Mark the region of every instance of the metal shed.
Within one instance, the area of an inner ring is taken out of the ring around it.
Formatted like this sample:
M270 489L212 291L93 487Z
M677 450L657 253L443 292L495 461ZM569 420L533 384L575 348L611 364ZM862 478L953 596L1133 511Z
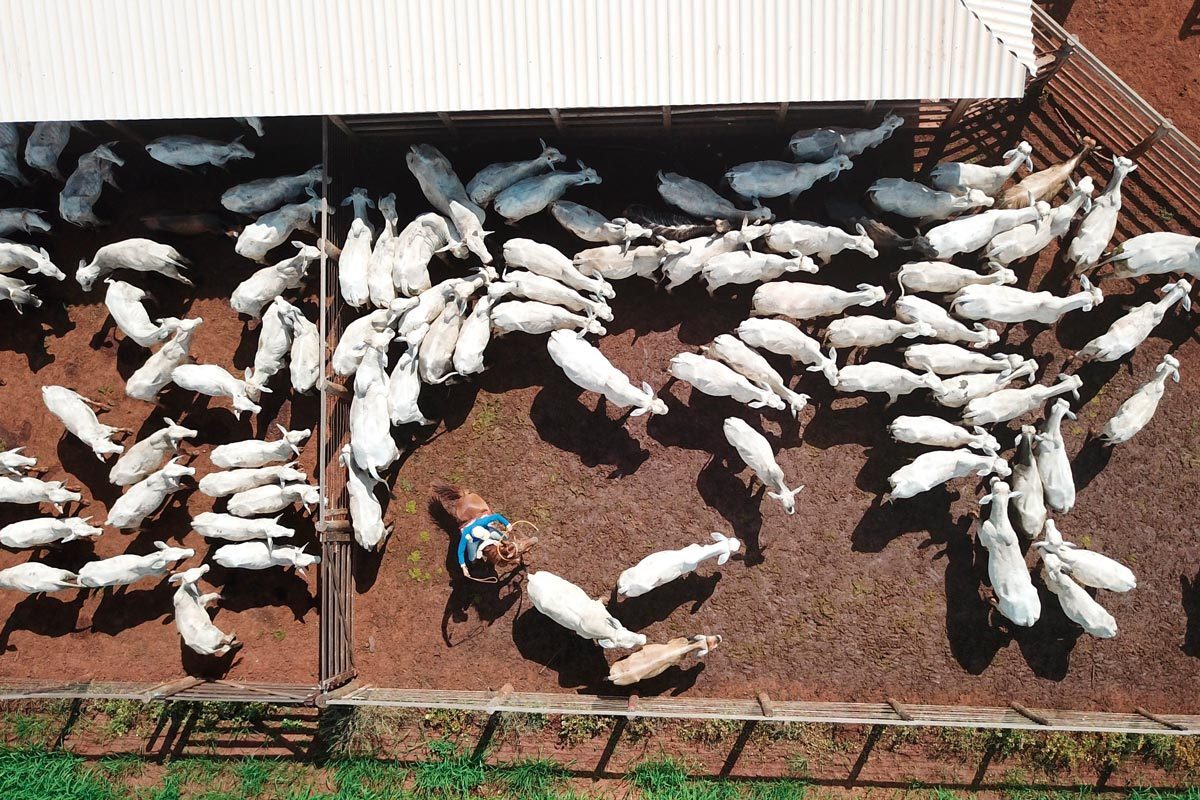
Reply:
M7 79L0 85L0 121L186 118L252 116L418 114L499 110L827 103L1020 97L1034 68L1030 0L439 0L57 0L53 3L0 0L0 67Z

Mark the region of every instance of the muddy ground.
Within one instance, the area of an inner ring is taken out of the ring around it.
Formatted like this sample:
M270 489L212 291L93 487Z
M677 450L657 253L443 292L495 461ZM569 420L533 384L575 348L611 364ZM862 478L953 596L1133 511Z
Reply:
M356 552L355 656L361 680L376 686L453 688L620 693L604 681L608 664L622 653L605 653L534 611L521 591L521 575L495 586L467 583L455 574L453 528L427 506L429 485L441 481L470 485L510 518L537 523L543 540L528 560L530 569L554 571L594 595L609 596L619 572L655 550L680 547L720 530L744 540L746 552L719 570L712 566L642 597L608 603L615 616L653 641L699 633L722 634L726 640L703 664L670 671L635 688L639 694L747 697L760 690L785 699L1001 705L1012 700L1043 707L1129 710L1138 705L1183 712L1200 709L1195 683L1199 665L1195 493L1200 483L1200 425L1193 412L1200 379L1188 366L1199 355L1194 316L1173 314L1126 364L1083 367L1084 401L1065 433L1080 491L1077 508L1059 520L1065 535L1128 563L1140 577L1137 591L1100 597L1121 625L1116 640L1093 640L1065 618L1044 588L1042 620L1032 629L1015 628L991 612L984 553L974 544L979 486L969 479L893 505L880 503L888 475L922 450L891 443L884 426L899 413L942 413L934 402L916 395L885 410L885 398L835 394L820 377L771 359L812 402L797 424L780 411L760 413L669 380L666 367L673 354L696 350L747 317L753 287L708 294L693 284L668 295L645 280L621 281L601 350L636 381L647 380L670 405L667 416L630 419L569 382L546 355L545 338L511 334L490 345L485 375L423 397L425 414L443 420L436 428L413 432L386 515L397 527L381 558ZM780 156L789 131L704 141L560 142L562 149L600 171L605 184L571 191L568 197L616 216L628 202L656 203L654 173L669 168L716 184L727 164ZM1075 313L1056 326L1012 326L999 348L1038 358L1042 383L1062 372L1065 358L1165 281L1104 283L1109 300L1091 313ZM793 517L749 485L750 474L723 439L721 421L732 414L765 430L790 481L806 484ZM1172 384L1153 423L1130 444L1108 452L1094 438L1122 401L1147 379L1165 352L1175 352L1183 363L1183 384ZM829 195L858 195L875 177L911 173L913 141L901 135L831 185L819 184L796 208L794 217L822 219ZM890 274L906 259L897 253L873 261L843 253L818 278L848 289L863 281L894 287ZM415 214L423 205L403 167L381 167L401 146L389 145L354 174L374 190L397 190ZM527 155L530 144L446 142L444 148L465 178L486 162ZM583 247L542 214L513 229L498 223L492 251L513 234L548 242L570 253ZM1018 265L1022 286L1071 292L1053 246L1036 264ZM899 363L899 348L881 348L868 358ZM1011 444L1016 424L993 431ZM1160 226L1153 218L1135 220L1146 231ZM886 305L852 313L890 313Z
M138 146L97 122L92 136L76 133L60 164L69 173L80 154L107 140L122 139L115 149L128 162L115 173L123 192L106 188L97 215L114 223L88 232L65 224L52 212L52 234L23 239L45 246L68 277L63 283L35 278L44 306L18 317L6 303L0 342L0 435L5 447L21 446L49 470L45 478L63 480L83 494L85 505L78 513L103 521L121 491L106 480L113 459L102 463L45 409L39 387L59 383L113 408L99 416L104 423L134 430L137 440L160 428L165 416L200 432L186 450L196 454L197 478L214 469L206 456L214 445L250 437L276 437L275 424L315 430L299 462L315 477L317 397L292 398L286 370L273 378L260 415L236 420L227 402L167 389L159 407L125 397L124 382L149 354L117 330L106 313L103 282L85 295L74 280L75 266L105 243L143 235L172 245L192 261L193 289L159 276L128 272L117 276L152 293L151 315L203 317L191 352L198 362L219 364L238 374L253 363L258 325L239 318L227 301L234 287L259 266L233 253L233 240L220 236L183 237L147 232L138 219L149 212L220 211L219 194L236 182L308 168L321 160L319 124L300 121L284 131L273 125L264 144L246 139L257 158L203 174L185 174L151 160ZM283 570L231 571L214 564L205 580L223 594L215 624L246 644L240 652L224 659L205 659L183 648L171 617L172 586L147 580L121 589L29 597L10 592L0 593L0 678L166 680L189 674L245 680L315 682L317 665L316 570L304 578ZM152 551L155 539L196 549L196 556L179 567L200 565L209 549L206 540L190 530L189 517L215 507L192 483L137 533L124 534L108 527L100 538L39 552L0 552L0 568L34 559L72 570L95 558ZM148 138L176 131L230 138L246 131L234 122L138 123L136 130ZM2 190L0 206L22 205L57 210L57 183L42 177L31 190ZM297 543L316 544L311 521L289 511L280 522L297 528ZM318 269L312 269L303 297L291 297L315 320ZM35 507L7 506L0 510L0 525L38 515Z

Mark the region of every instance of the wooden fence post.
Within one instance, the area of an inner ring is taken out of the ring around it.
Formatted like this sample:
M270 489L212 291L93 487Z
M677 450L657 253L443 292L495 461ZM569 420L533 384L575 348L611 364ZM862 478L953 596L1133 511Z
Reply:
M1139 158L1144 154L1156 143L1169 133L1175 130L1175 126L1171 120L1164 118L1151 133L1146 136L1136 145L1125 154L1126 158L1135 159Z

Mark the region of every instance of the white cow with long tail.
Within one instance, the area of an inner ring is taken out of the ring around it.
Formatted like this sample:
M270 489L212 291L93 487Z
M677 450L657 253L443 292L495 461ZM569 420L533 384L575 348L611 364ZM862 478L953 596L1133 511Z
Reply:
M175 623L184 644L192 650L203 655L223 656L242 645L233 633L226 634L214 625L206 608L222 598L219 593L200 594L197 584L200 578L210 570L211 566L207 564L174 574L169 577L169 582L179 586L173 596Z
M644 381L640 390L596 348L575 332L564 330L551 332L547 345L549 355L571 381L582 388L602 395L617 407L634 406L631 416L639 416L643 414L665 414L669 411L664 401L655 397L652 388Z
M607 649L618 648L631 649L646 644L646 636L628 630L597 600L591 598L579 587L547 571L540 571L529 574L526 585L530 600L536 609L560 625L576 633L583 638L595 640L601 647Z
M768 496L780 502L786 512L790 515L795 513L795 496L805 488L802 484L791 490L786 486L782 469L778 464L769 442L764 436L741 419L731 417L724 420L723 429L726 438L767 489Z
M1040 618L1041 608L1039 595L1032 583L1030 572L1009 517L1009 505L1014 494L1003 480L992 479L991 492L979 500L981 505L991 503L991 515L979 525L979 543L988 551L988 576L997 599L997 607L1001 614L1017 625L1030 628Z

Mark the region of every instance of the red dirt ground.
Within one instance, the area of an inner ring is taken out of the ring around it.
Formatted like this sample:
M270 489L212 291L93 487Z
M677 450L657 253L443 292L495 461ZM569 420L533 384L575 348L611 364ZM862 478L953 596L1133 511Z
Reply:
M636 687L638 694L749 697L761 689L780 699L1003 705L1013 700L1034 706L1127 711L1138 705L1179 712L1200 710L1197 615L1195 530L1200 517L1191 499L1199 487L1200 427L1194 416L1200 347L1191 333L1196 317L1172 315L1125 367L1084 367L1085 402L1065 432L1080 490L1077 509L1060 521L1065 534L1130 564L1140 577L1137 591L1100 597L1122 627L1116 640L1096 641L1065 619L1047 592L1038 626L1015 630L990 614L985 559L974 543L977 487L968 480L892 506L879 504L888 475L921 450L892 444L884 427L895 414L936 412L937 405L915 397L885 412L882 399L835 395L818 377L802 373L797 387L814 396L798 427L776 412L762 414L667 381L666 362L679 351L693 351L747 317L751 290L719 293L714 301L693 285L670 296L637 279L617 285L616 318L598 344L615 365L658 389L671 408L667 416L628 420L570 384L544 353L544 338L511 334L488 349L489 372L468 383L428 394L424 411L445 424L419 435L400 470L388 515L397 528L381 560L358 552L355 651L361 681L375 686L492 689L511 682L518 691L618 692L602 680L614 658L532 610L516 581L493 588L453 578L452 534L426 506L428 485L441 480L471 485L508 516L538 523L543 538L528 565L564 576L594 595L608 595L619 572L649 553L707 539L708 531L732 533L747 542L747 552L718 571L711 566L641 598L610 603L615 616L654 641L702 632L723 634L726 642L700 666L676 669ZM764 138L748 136L701 146L653 142L560 145L604 175L604 185L572 192L570 197L615 215L628 202L654 202L654 171L672 169L716 182L724 165L773 155L787 134ZM1038 357L1043 383L1061 371L1064 359L1164 281L1144 285L1108 282L1109 302L1050 329L1013 327L1003 347ZM761 425L777 447L785 476L808 485L792 518L747 488L748 472L725 443L720 425L731 414ZM1110 455L1095 443L1094 435L1169 350L1184 363L1182 385L1172 385L1151 427ZM900 260L837 257L822 276L842 287L886 281ZM448 144L447 153L465 176L487 161L521 156L521 149ZM572 251L581 247L546 219L522 222L519 233ZM399 167L382 177L377 160L368 187L401 192L417 212L412 181ZM1052 247L1036 268L1033 284L1066 292ZM860 192L880 172L864 160L836 183L836 191ZM912 144L897 139L880 154L879 163L905 163ZM1157 219L1136 219L1145 231L1161 226ZM873 358L895 360L896 350L881 349ZM996 432L1010 443L1015 426Z
M237 422L226 402L168 390L160 408L125 397L124 382L149 353L124 338L107 317L102 283L85 295L74 280L75 266L103 243L144 235L173 245L191 260L195 290L156 275L120 274L155 295L151 314L203 317L191 354L200 362L220 364L238 373L251 364L257 342L256 323L248 331L228 303L230 292L257 267L234 253L232 240L217 236L185 237L147 233L138 220L146 212L217 210L220 192L238 182L320 162L319 129L310 122L262 147L257 159L205 175L186 175L153 161L135 144L125 141L116 148L128 163L115 174L123 192L106 189L97 213L115 224L85 232L52 218L52 235L34 238L69 275L64 283L35 278L44 306L21 317L5 307L5 331L0 337L0 438L8 447L21 445L49 469L46 479L60 479L83 493L87 505L78 513L102 520L120 491L106 480L111 461L101 464L84 444L68 435L41 402L40 386L58 383L114 407L100 418L107 424L130 428L141 438L160 427L164 415L201 432L191 447L198 478L213 468L206 455L215 444L256 436L278 436L273 424L315 429L300 464L315 476L317 402L315 396L292 402L286 374L275 376L261 416ZM317 674L316 570L305 579L283 570L230 572L215 564L205 580L224 594L215 621L224 631L237 633L245 648L225 660L204 659L183 648L170 616L172 586L146 581L114 591L65 593L37 598L6 592L0 595L0 678L167 680L187 674L313 684ZM140 534L123 534L110 528L94 542L73 543L42 555L28 552L0 552L0 568L35 559L74 570L87 561L123 553L147 553L157 539L194 548L198 554L179 568L199 565L209 549L204 538L190 531L189 517L213 507L213 500L192 489L173 495L166 509ZM243 133L235 123L181 123L137 126L147 138L178 131L225 137ZM24 192L6 190L0 204L57 209L56 186L47 180ZM104 140L77 134L60 163L70 170L79 153ZM297 542L315 542L310 521L289 512L282 522L297 527ZM11 506L0 509L0 525L38 515L34 507ZM314 267L310 289L302 304L311 319L316 315ZM112 133L100 122L94 126L100 135Z

